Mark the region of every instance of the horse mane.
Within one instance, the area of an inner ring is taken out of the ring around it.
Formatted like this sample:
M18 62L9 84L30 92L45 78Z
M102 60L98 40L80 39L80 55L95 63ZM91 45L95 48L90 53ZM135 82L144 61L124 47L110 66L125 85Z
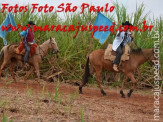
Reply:
M142 49L140 48L136 49L131 49L131 53L137 54L141 54L142 53Z

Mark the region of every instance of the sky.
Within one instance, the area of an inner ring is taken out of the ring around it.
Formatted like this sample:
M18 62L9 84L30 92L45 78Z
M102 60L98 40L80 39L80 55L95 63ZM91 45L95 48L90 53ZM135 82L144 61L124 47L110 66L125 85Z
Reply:
M6 0L0 0L0 8L2 7L1 3L7 3L10 5L13 5L18 4L19 6L24 5L31 5L33 3L38 3L39 5L43 5L48 4L48 6L57 6L61 4L62 3L72 3L72 5L82 6L80 5L83 3L87 3L91 5L91 4L97 6L103 6L107 3L109 3L109 5L112 5L112 2L116 0ZM151 18L155 17L153 18L163 17L163 9L162 4L163 6L163 0L117 0L120 4L122 4L127 7L127 12L129 15L133 15L131 14L136 11L136 3L138 6L142 3L144 3L145 7L145 12L146 14L149 10L151 12L149 16ZM64 18L63 13L59 13L60 16Z

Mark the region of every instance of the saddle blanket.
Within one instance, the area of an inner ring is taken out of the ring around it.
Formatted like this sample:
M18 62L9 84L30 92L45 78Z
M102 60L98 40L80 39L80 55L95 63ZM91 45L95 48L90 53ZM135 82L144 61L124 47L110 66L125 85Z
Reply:
M106 50L105 51L104 55L104 59L107 59L111 61L114 61L116 57L116 55L112 54L116 52L112 50L112 44L109 44ZM129 60L130 50L131 50L129 46L129 44L128 46L126 43L125 48L123 48L123 53L121 57L121 61L119 62Z
M16 53L19 54L24 55L25 54L25 50L24 43L22 41L16 50ZM36 53L37 44L33 43L34 44L30 44L30 54L32 55Z

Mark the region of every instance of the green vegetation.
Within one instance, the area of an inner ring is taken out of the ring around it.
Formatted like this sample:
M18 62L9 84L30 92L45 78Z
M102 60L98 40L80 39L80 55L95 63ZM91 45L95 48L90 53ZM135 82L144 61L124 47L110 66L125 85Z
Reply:
M55 91L54 99L57 100L59 96L59 88L60 82L58 81ZM61 96L60 97L61 99ZM60 102L60 99L59 100Z
M42 92L42 96L46 95L45 94L45 85L43 85Z
M8 121L7 118L7 114L6 116L3 112L2 121L3 122L13 122L13 119L12 119Z
M84 122L84 116L83 111L84 110L80 109L81 118L81 122Z
M49 64L47 59L54 60L50 54L46 57L41 65L41 73L44 73L49 70L49 68L53 66L59 71L63 71L63 75L59 77L61 81L66 80L76 80L81 81L87 56L88 56L90 52L96 49L102 48L106 48L107 44L112 42L116 35L111 34L106 42L102 46L96 39L89 37L92 35L88 32L79 32L76 38L73 38L76 32L72 32L48 31L44 32L40 31L35 32L35 37L37 44L40 44L47 40L51 37L55 37L56 41L58 44L60 51L58 55L59 57L58 59ZM162 37L163 31L163 20L161 17L156 19L152 19L148 17L149 13L144 13L145 7L144 5L137 6L137 10L131 15L127 15L126 7L122 5L122 6L117 3L114 3L116 10L112 14L108 13L103 13L108 17L115 21L117 25L121 25L121 23L127 20L133 23L133 25L139 27L137 28L142 28L143 24L142 23L145 19L147 25L154 25L153 31L138 32L134 32L133 35L134 35L136 44L143 49L146 48L153 48L153 42L156 40L152 38L155 34L157 30L160 34L159 38L160 42L160 56L162 62L163 60L163 44L162 46L163 41ZM13 14L16 24L20 24L25 25L27 24L28 20L33 20L37 26L52 25L72 25L76 26L80 21L79 25L84 25L91 20L95 13L88 13L86 12L82 14L76 13L72 15L68 14L65 14L65 18L64 20L57 15L57 12L47 14L39 13L31 14L29 10L28 12L24 13L19 13ZM18 36L19 31L13 32L8 33L6 38L9 44L21 41ZM7 13L0 13L0 23L2 23L5 18ZM0 47L4 46L3 45L3 41L0 37ZM148 69L149 65L145 64L144 68ZM141 69L139 70L146 71L146 69ZM152 75L153 71L151 70L150 74ZM147 76L142 78L146 79ZM134 48L138 48L135 45Z
M32 94L32 89L28 87L30 86L27 85L26 92L28 97L30 97Z

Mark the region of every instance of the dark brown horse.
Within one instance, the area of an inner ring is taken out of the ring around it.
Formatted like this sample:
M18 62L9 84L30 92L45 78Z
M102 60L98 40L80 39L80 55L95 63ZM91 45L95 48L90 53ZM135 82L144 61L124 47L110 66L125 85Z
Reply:
M155 64L151 61L155 59L153 53L153 49L143 49L143 50L132 52L131 51L130 58L128 61L122 62L121 66L119 68L119 72L125 73L124 74L125 76L123 82L122 81L122 86L120 92L120 93L124 99L125 97L125 96L123 92L124 85L128 77L131 80L133 85L128 94L128 97L130 97L132 93L136 86L136 80L134 76L134 72L139 66L145 62L149 61L150 62L153 64ZM79 92L82 93L82 88L88 81L88 77L95 72L96 72L96 80L98 85L100 89L102 94L105 96L106 94L101 86L100 82L101 74L103 68L109 71L114 72L115 72L112 67L113 67L113 63L109 60L105 60L104 57L104 50L102 49L98 49L100 50L96 50L90 53L90 55L88 56L85 68L85 72L83 77L83 81L81 85L79 87ZM89 71L89 63L90 61L91 68Z

